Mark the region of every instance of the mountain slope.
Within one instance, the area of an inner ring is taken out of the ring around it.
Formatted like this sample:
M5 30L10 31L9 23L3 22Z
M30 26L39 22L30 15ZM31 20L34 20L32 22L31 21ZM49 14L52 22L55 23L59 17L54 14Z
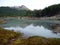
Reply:
M0 7L0 16L4 16L2 17L7 16L24 16L28 14L26 13L30 10L25 6L23 4L22 6L18 7L20 6L16 7L18 6L14 7Z
M23 5L19 6L17 6L11 7L11 8L19 10L30 10L30 9Z

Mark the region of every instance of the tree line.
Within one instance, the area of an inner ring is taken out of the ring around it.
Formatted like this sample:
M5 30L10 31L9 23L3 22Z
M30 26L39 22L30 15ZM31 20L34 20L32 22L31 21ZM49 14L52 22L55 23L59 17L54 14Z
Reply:
M54 16L58 14L60 14L60 4L56 4L49 6L43 9L37 10L19 10L8 7L0 7L0 17L3 16L1 17L8 16L25 16L38 17L47 17Z

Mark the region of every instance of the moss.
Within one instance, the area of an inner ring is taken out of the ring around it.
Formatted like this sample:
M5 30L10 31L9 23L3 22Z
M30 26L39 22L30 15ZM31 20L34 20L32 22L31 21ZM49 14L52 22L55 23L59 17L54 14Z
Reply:
M27 38L26 39L22 38L22 34L18 32L15 32L11 30L6 30L0 27L0 45L60 45L60 38L47 38L38 36L34 36Z
M5 21L4 20L0 20L0 24L3 24Z
M16 38L21 36L21 33L13 32L15 31L6 30L0 27L0 44L4 44L2 45L9 43L12 39L16 39Z

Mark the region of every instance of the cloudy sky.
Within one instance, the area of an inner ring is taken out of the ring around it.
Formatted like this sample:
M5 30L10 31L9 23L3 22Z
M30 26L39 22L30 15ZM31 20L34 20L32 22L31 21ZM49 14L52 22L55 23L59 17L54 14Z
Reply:
M60 2L60 0L0 0L0 6L19 6L24 5L33 10L34 9L42 9L48 6L55 4L59 4Z

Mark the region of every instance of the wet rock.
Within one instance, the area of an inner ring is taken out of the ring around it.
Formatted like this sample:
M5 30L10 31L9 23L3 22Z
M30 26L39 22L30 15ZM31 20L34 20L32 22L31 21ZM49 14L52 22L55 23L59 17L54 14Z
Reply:
M51 26L51 27L53 31L53 32L57 33L55 32L60 33L60 24L54 24L52 25Z

